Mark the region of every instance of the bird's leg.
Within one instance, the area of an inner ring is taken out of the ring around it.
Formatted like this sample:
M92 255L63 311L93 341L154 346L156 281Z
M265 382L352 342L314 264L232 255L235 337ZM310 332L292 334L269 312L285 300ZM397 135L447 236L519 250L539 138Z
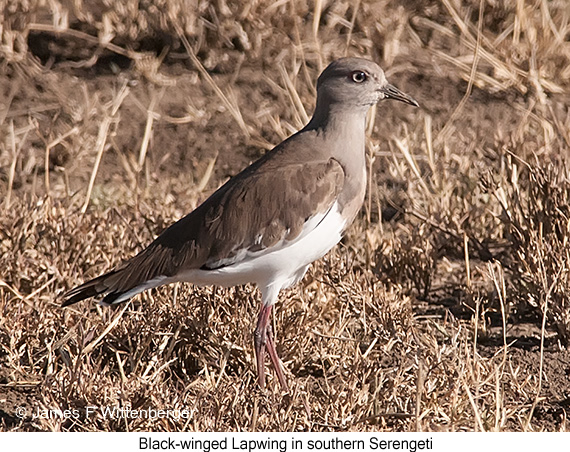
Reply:
M266 348L283 390L289 391L289 389L284 375L282 365L277 353L270 323L269 322L272 306L263 304L260 311L256 328L254 334L254 341L259 385L263 389L265 385L265 378L264 357Z
M264 362L265 350L267 339L267 326L268 320L271 310L271 306L262 305L258 318L257 326L254 332L254 344L256 359L258 379L258 384L263 390L265 386L265 371Z
M274 341L272 329L270 324L268 324L267 329L267 333L266 337L267 339L266 344L268 352L279 381L282 387L285 392L290 392L284 375L283 366L275 348L275 341Z

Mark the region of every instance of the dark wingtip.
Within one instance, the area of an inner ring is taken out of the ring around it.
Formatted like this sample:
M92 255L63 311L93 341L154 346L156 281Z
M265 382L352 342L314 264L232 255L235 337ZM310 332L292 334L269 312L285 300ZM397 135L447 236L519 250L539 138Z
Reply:
M61 305L62 308L65 307L69 306L75 303L76 301L71 300L73 299L67 299L62 302Z
M94 297L103 294L108 291L108 287L104 283L107 278L117 272L115 270L88 281L70 290L63 295L64 299L60 307L66 307L88 298Z
M63 295L64 301L62 302L61 307L66 307L88 298L98 295L98 293L94 286L90 285L91 281L88 282L69 291Z

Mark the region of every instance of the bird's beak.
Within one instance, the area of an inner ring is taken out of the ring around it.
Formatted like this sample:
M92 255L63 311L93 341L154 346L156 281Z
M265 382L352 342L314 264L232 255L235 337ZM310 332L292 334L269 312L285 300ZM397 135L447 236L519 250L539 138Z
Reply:
M408 95L404 93L392 85L388 84L379 90L384 94L385 99L394 99L414 106L419 107L418 102Z

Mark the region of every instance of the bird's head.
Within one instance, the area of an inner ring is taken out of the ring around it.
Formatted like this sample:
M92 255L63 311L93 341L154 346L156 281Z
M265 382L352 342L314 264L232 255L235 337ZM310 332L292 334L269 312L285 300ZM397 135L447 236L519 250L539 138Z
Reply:
M326 105L341 104L346 108L360 108L367 109L381 100L386 99L395 99L414 106L419 106L415 100L392 85L388 82L382 69L374 62L360 58L342 58L332 62L321 74L317 82L318 102Z

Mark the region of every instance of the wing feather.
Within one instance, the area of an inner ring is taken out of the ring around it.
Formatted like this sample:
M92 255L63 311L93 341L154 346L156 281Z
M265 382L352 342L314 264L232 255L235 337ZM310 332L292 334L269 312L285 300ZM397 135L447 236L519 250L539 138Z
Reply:
M300 234L306 221L316 214L327 211L332 205L343 186L344 170L335 159L305 163L297 162L282 165L279 158L260 160L227 182L192 212L168 228L145 249L119 267L64 294L66 305L100 294L106 294L105 302L112 302L122 294L153 280L172 277L182 270L197 268L213 269L239 262L245 255L244 251L259 251L285 241L293 240Z

